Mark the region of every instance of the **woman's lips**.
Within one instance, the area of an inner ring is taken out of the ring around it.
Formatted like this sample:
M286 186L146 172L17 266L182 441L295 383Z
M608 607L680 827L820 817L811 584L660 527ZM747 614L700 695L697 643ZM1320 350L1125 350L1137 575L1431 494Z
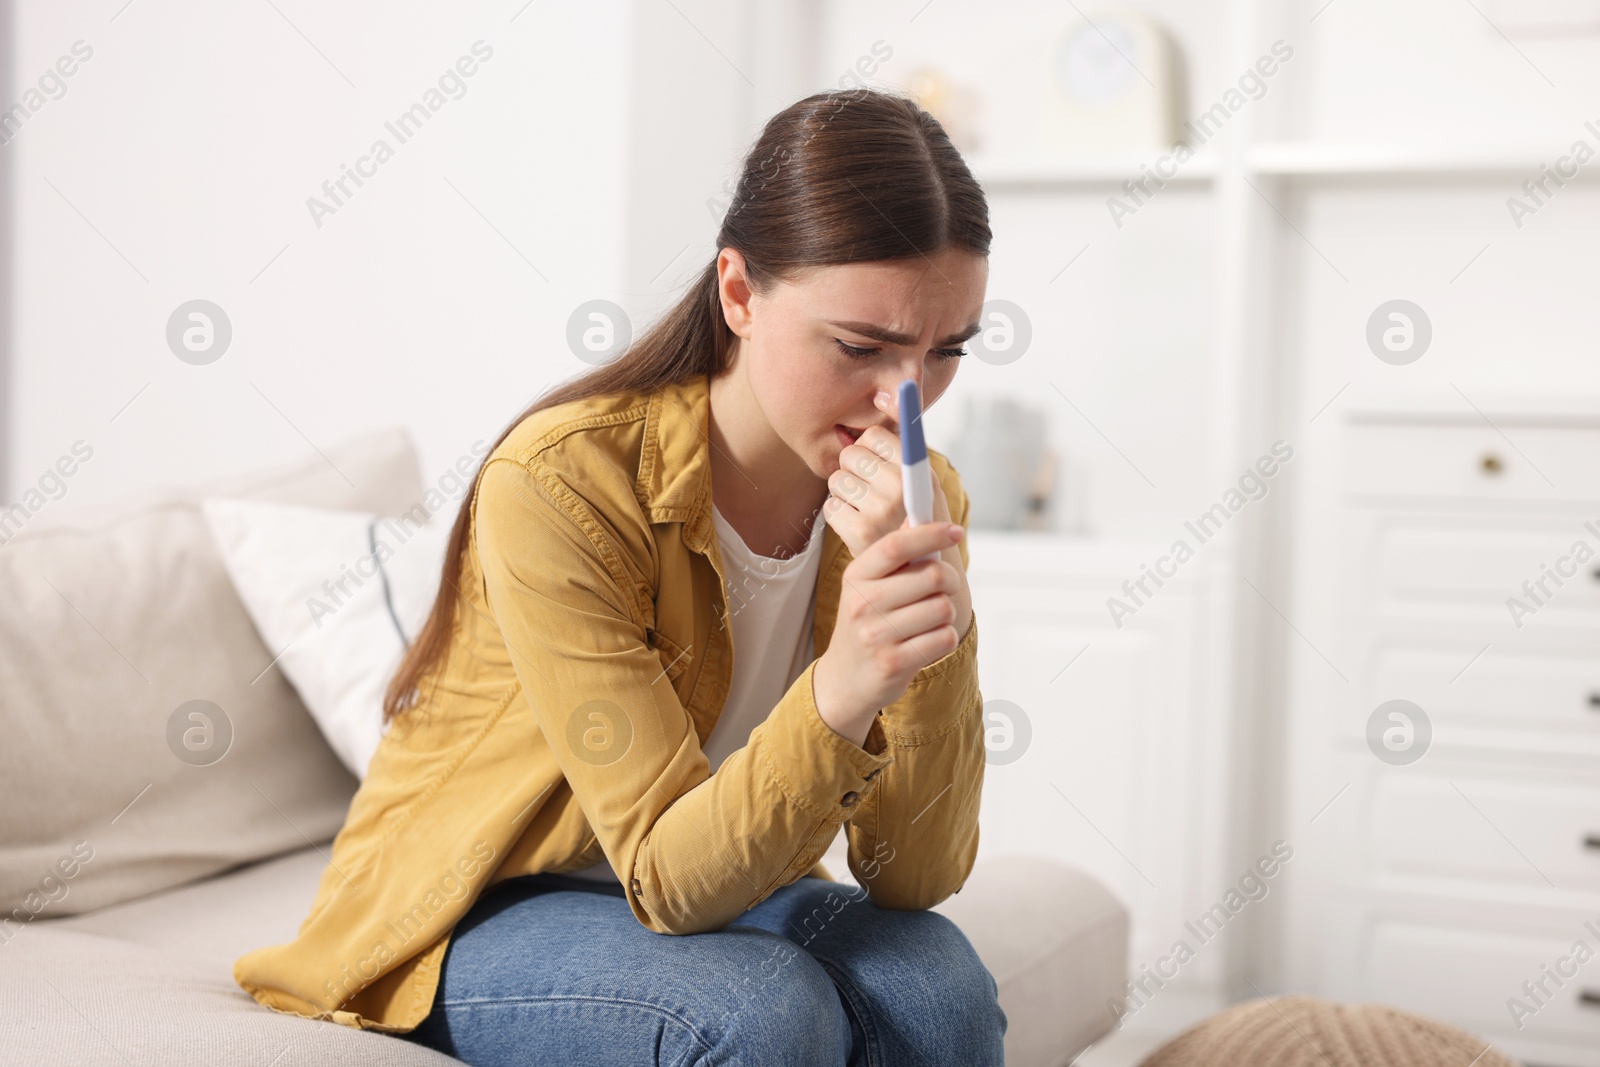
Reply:
M854 443L858 439L859 434L849 430L840 424L836 424L834 430L837 438L842 446L847 446Z

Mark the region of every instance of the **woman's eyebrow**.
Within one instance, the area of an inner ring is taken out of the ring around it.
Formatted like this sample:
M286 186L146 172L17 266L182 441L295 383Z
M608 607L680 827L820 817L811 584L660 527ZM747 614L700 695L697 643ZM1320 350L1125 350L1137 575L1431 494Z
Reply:
M890 330L870 323L860 322L827 320L828 324L884 343L902 346L910 346L916 342L916 338L907 334ZM944 339L937 344L941 347L959 344L980 332L981 325L973 323L960 332Z

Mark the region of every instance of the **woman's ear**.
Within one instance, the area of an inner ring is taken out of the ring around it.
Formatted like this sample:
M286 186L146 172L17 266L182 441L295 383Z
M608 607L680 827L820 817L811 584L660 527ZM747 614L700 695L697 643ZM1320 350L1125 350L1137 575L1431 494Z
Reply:
M752 294L748 282L744 257L738 250L730 247L720 250L717 261L719 297L724 317L731 331L741 338L749 338L751 329L751 310L750 305Z

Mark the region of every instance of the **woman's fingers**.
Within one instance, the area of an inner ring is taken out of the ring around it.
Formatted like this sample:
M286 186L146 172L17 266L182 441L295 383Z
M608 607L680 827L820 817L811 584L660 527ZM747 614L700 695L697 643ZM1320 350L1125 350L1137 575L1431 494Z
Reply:
M851 577L849 581L849 595L843 602L845 612L851 615L857 625L878 627L873 639L903 640L906 631L901 627L879 625L880 621L898 619L896 613L931 600L949 599L953 608L953 570L945 560L916 562L889 576L870 580ZM926 605L921 611L934 610Z
M890 428L875 425L867 428L856 441L856 445L865 448L878 458L896 466L900 466L901 460L900 444L897 432Z
M932 553L941 553L964 535L964 528L948 523L933 522L915 526L903 526L881 537L863 554L857 557L849 566L857 568L858 577L869 579L886 577L919 557ZM937 565L939 561L930 561L930 565Z
M863 628L874 640L885 641L889 640L904 641L953 625L956 614L954 604L948 594L936 593L910 603L876 615L875 619L864 622Z
M872 490L869 483L842 467L828 477L828 486L831 496L860 510L864 510Z

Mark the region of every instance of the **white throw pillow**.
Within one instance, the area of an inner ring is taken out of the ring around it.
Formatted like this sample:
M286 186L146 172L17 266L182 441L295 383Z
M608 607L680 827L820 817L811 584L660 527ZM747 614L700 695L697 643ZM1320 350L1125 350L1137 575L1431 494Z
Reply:
M358 779L362 779L385 730L381 709L383 694L407 646L416 637L436 596L455 508L443 508L421 527L405 517L211 497L200 505L240 599L279 667L305 703L331 748Z

